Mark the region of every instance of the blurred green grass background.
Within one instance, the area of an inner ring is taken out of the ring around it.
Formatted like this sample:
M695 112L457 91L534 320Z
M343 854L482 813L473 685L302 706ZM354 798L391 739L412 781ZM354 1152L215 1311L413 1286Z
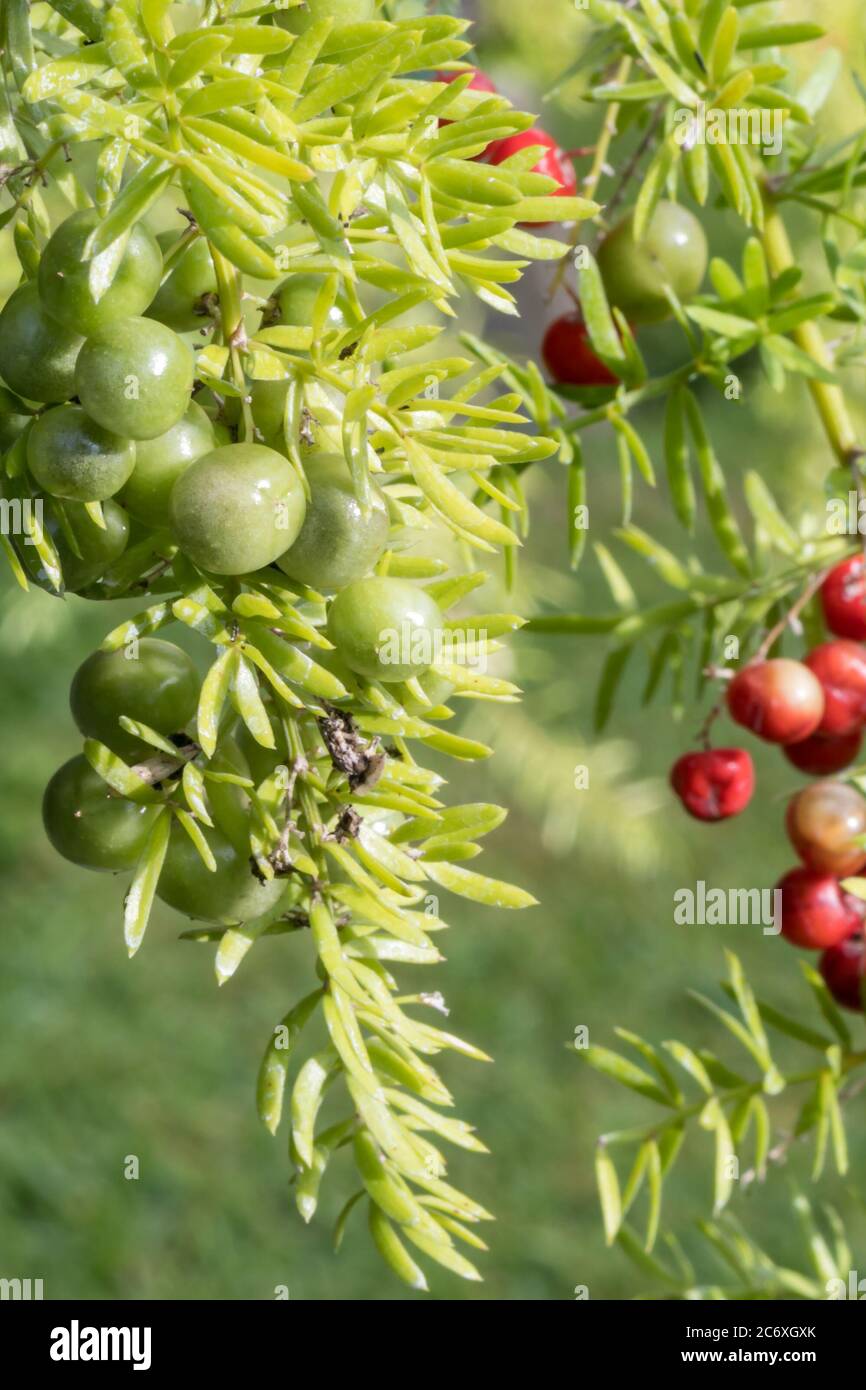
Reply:
M38 807L45 780L77 746L66 699L71 673L109 627L136 607L21 595L4 580L0 613L0 714L3 724L0 860L3 886L0 969L0 1276L43 1278L47 1298L261 1299L286 1285L292 1299L397 1300L406 1297L374 1255L358 1212L337 1258L330 1249L330 1224L352 1187L348 1155L333 1162L316 1222L305 1229L290 1204L284 1131L273 1141L256 1120L252 1095L259 1056L272 1025L314 981L308 941L283 938L262 941L223 991L215 988L211 948L175 940L185 922L160 907L137 959L127 961L119 924L122 881L76 870L56 858L42 836ZM454 798L503 801L512 812L479 866L531 888L541 906L512 916L449 901L443 910L451 923L436 981L451 1008L450 1025L495 1056L493 1067L446 1058L443 1070L463 1115L477 1125L491 1156L456 1155L452 1175L497 1214L481 1286L433 1273L434 1299L563 1300L584 1284L593 1299L632 1296L648 1286L621 1254L604 1250L591 1166L596 1134L652 1117L653 1107L592 1074L566 1045L579 1025L608 1045L619 1022L654 1040L677 1036L735 1059L713 1023L686 995L690 987L714 994L726 946L739 952L759 992L796 1012L806 996L793 951L753 927L675 927L672 893L702 878L714 886L770 887L792 858L782 830L784 795L800 779L776 753L754 747L762 792L745 817L714 830L689 822L672 803L664 782L670 761L694 738L708 699L675 722L666 693L649 712L638 707L645 666L630 669L612 725L599 741L592 736L592 709L604 642L522 638L515 640L513 671L528 693L520 711L470 711L464 726L489 738L496 756L484 766L447 768ZM750 369L743 403L704 401L721 458L733 480L747 467L758 467L793 517L816 503L829 459L800 386L776 398ZM477 10L482 60L513 98L533 110L579 37L580 20L566 0L507 6L484 0ZM592 560L574 577L566 572L564 476L553 461L529 480L534 525L513 606L527 611L544 601L573 611L610 606ZM777 1173L768 1188L754 1187L737 1209L777 1258L802 1267L801 1243L791 1221L787 1175ZM701 1133L687 1141L664 1219L680 1233L710 1206L711 1140ZM616 465L610 437L594 431L588 446L592 538L603 538L618 519ZM862 1098L851 1107L852 1179L825 1183L866 1263L866 1224L855 1187L866 1157ZM535 352L544 325L547 272L536 267L525 286L521 323L489 322L488 331L520 354ZM569 146L591 142L593 115L567 88L543 118ZM682 552L662 484L657 495L638 490L635 521ZM657 371L678 360L677 334L658 329L643 343ZM710 220L713 251L733 254L740 233L722 213ZM844 6L825 9L835 36L860 61ZM625 566L648 600L662 591L628 560ZM788 1174L805 1181L808 1156L794 1151ZM660 415L654 412L646 434L658 462ZM796 1116L795 1099L775 1103L782 1125ZM707 566L720 564L703 533L697 549ZM573 789L577 764L589 768L590 790ZM848 119L842 98L827 117L832 129ZM129 1155L140 1161L137 1181L123 1176ZM813 244L801 259L818 264ZM415 971L421 989L433 978Z

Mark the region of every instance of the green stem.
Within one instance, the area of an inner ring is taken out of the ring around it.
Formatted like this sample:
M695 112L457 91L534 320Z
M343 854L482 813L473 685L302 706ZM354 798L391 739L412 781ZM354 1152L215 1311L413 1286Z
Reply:
M783 572L772 579L728 580L711 592L692 592L685 598L672 600L638 612L627 611L595 615L573 614L542 615L529 619L522 631L526 632L613 636L622 640L633 640L659 628L674 626L699 613L709 611L734 601L742 602L758 595L767 596L776 601L828 565L857 552L856 544L841 550L834 540L818 544L808 560Z
M689 1105L677 1108L670 1114L648 1125L600 1136L598 1143L607 1147L623 1144L641 1143L655 1138L672 1125L679 1125L698 1116L712 1097L704 1093L699 1099ZM763 1078L728 1089L716 1097L723 1107L732 1103L763 1092ZM785 1079L785 1088L816 1081L828 1068L824 1066L795 1074ZM866 1063L866 1050L846 1053L841 1062L841 1072L846 1076Z
M828 439L838 460L845 466L862 453L842 389L837 385L810 379L808 383ZM766 210L763 243L770 270L774 279L796 265L793 251L785 224L778 206L770 197L765 196ZM835 367L833 358L817 323L810 320L793 329L794 342L818 365L832 372Z
M616 136L621 102L612 102L607 107L604 121L590 169L580 188L581 197L593 199L604 170L605 163L613 140ZM567 268L572 262L571 256L566 255L559 261L552 279L548 295L548 301L552 299L564 279ZM615 80L620 84L626 82L632 66L632 58L627 55L621 61L617 69ZM577 222L570 238L572 250L578 245L581 235L582 223Z
M700 375L702 370L700 363L691 361L661 377L653 379L603 405L588 411L566 422L562 429L568 434L576 433L594 424L609 420L612 411L624 416L647 401L664 396L681 384L686 384Z

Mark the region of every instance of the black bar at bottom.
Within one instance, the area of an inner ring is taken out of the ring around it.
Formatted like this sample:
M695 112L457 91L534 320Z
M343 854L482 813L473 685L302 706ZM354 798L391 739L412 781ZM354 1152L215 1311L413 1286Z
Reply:
M71 1375L98 1376L100 1371L144 1375L183 1371L225 1378L233 1372L264 1368L268 1347L292 1348L293 1343L272 1339L300 1334L303 1357L320 1355L339 1361L341 1349L355 1357L363 1343L333 1345L335 1309L322 1308L324 1340L316 1338L316 1307L289 1302L47 1302L0 1301L0 1329L5 1363L62 1379ZM549 1362L557 1335L563 1337L562 1354L586 1358L585 1365L602 1364L608 1374L631 1371L662 1374L677 1367L699 1374L706 1368L784 1370L798 1366L825 1375L837 1366L851 1368L863 1363L864 1309L839 1305L866 1301L862 1296L838 1302L573 1302L570 1309L545 1315L545 1360ZM455 1304L444 1319L440 1300L429 1300L441 1370L448 1367L449 1318L454 1317L455 1354L464 1373L475 1347L480 1365L521 1340L521 1312L508 1304L508 1329L485 1328L484 1299L473 1300L472 1325L460 1328L468 1306ZM376 1312L365 1304L364 1338L373 1337L380 1369L407 1353L417 1357L419 1329L407 1304L377 1327ZM534 1309L528 1335L538 1336Z

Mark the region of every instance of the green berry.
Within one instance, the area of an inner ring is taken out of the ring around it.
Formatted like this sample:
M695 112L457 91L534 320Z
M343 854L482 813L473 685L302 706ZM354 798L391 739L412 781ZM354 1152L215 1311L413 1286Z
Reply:
M301 482L288 460L274 450L260 445L240 443L219 448L193 462L174 486L170 505L172 527L179 546L199 568L218 574L245 574L270 565L295 541L304 520L305 500Z
M278 287L273 296L277 312L277 322L288 326L311 327L315 305L325 279L324 275L313 273L296 273L288 278ZM346 326L346 302L338 296L328 315L325 328L341 329Z
M76 554L63 529L49 522L49 530L53 537L61 563L65 588L71 592L79 592L98 579L124 552L128 543L130 527L126 511L111 498L102 503L102 512L105 526L101 527L91 518L83 503L68 501L64 504L64 513L67 525L80 553Z
M61 326L49 318L42 305L36 283L29 282L16 289L0 313L0 374L11 390L28 400L52 403L65 401L75 394L75 364L84 339L76 333Z
M153 755L152 747L125 731L119 724L120 716L125 715L166 736L182 732L192 719L198 702L200 680L190 657L174 644L155 638L142 638L132 647L92 653L80 666L73 679L70 694L70 707L76 725L84 736L98 740L127 761Z
M209 809L215 826L245 858L250 853L250 800L245 788L233 782L219 782L206 779L206 793ZM243 728L242 724L232 733L221 733L218 745L207 765L207 771L215 773L228 773L255 781L247 756L247 745L241 739Z
M141 222L133 227L125 243L121 238L95 259L85 259L85 246L101 219L95 208L75 212L57 227L44 249L38 272L39 291L45 308L52 318L70 329L89 336L119 318L142 313L158 291L162 270L162 255L153 234Z
M82 867L98 870L119 871L133 868L143 850L159 808L152 805L142 805L116 796L81 754L64 764L49 781L43 800L43 822L50 842L64 858Z
M11 391L0 385L0 457L9 449L31 421L32 417L25 403Z
M146 316L159 321L178 333L193 332L214 323L204 302L208 296L215 295L217 288L216 277L207 241L198 235L184 250L173 264L171 270L147 310ZM172 231L159 234L157 239L164 253L177 239L177 234Z
M123 485L132 472L135 460L135 444L129 439L118 436L94 421L81 406L65 405L55 407L38 418L29 434L27 444L27 461L30 470L39 485L54 496L85 502L100 501L113 496Z
M122 501L134 518L156 529L168 526L170 497L175 482L196 459L213 450L217 444L214 429L207 413L193 400L182 418L165 433L152 439L139 441L136 447L135 467L123 490Z
M389 526L387 507L380 491L374 487L371 509L366 517L357 499L345 461L341 455L309 455L304 461L311 492L303 526L295 542L279 559L278 565L289 577L320 591L333 592L369 574L382 554L387 542Z
M87 412L106 428L136 440L149 440L164 434L181 419L189 405L194 378L194 358L188 345L170 329L154 320L138 317L120 318L88 339L79 355L75 377L77 393Z
M230 925L251 920L274 908L286 891L286 880L277 877L263 884L253 873L249 860L218 830L207 830L206 836L218 867L212 872L205 866L185 830L178 824L172 830L157 893L160 899L186 916L205 921Z
M689 210L677 204L663 201L658 204L641 241L637 242L634 236L634 212L630 213L609 232L599 247L598 262L609 300L633 323L654 323L670 317L672 309L663 289L668 285L682 303L688 301L700 288L707 266L707 242L701 223Z
M384 682L397 682L419 674L428 668L434 660L436 636L441 629L441 613L435 601L423 590L404 580L381 577L371 577L354 582L340 592L331 605L328 620L328 635L349 667L363 677Z
M250 392L251 408L254 422L263 439L282 449L282 430L286 399L290 382L286 380L263 380L253 381Z

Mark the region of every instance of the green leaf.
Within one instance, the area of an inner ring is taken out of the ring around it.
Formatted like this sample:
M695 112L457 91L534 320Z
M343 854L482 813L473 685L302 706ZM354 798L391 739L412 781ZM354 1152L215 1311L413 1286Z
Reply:
M491 907L518 909L537 905L537 900L523 889L476 873L452 864L427 863L425 867L429 878L441 886L458 895Z
M96 740L86 739L84 743L84 754L91 766L115 792L129 800L139 803L155 803L161 800L160 794L140 777L121 759L105 746Z
M764 338L762 344L763 349L773 354L781 363L785 369L829 384L838 384L838 378L835 373L818 362L812 357L786 338L771 334Z
M722 336L734 340L742 338L757 338L760 329L753 321L714 309L700 306L686 306L685 313L700 325Z
M597 692L594 713L594 729L597 734L603 731L613 711L614 701L627 664L634 649L633 645L624 645L607 656L604 664Z
M744 494L750 510L757 523L767 534L771 541L779 551L792 558L798 556L802 547L800 539L781 513L766 483L757 471L749 470L744 480Z
M211 82L189 94L182 103L179 114L181 118L208 116L224 112L234 107L242 107L256 104L264 94L264 86L259 79L248 76L238 76ZM197 44L212 46L213 41L208 35L191 45L184 57L189 58L190 54L196 52ZM221 44L222 40L217 37L217 42Z
M695 490L690 468L689 450L685 429L684 395L681 389L669 392L666 409L664 442L668 484L675 512L682 525L691 533L694 528L696 505Z
M158 813L144 849L136 867L133 880L124 900L124 936L130 958L139 948L146 928L163 865L171 831L171 815L166 807Z
M292 1141L304 1164L309 1167L313 1165L313 1148L315 1124L324 1096L324 1091L339 1065L336 1053L330 1048L309 1058L300 1069L292 1092L291 1103Z
M403 441L409 466L415 481L443 519L465 535L488 543L509 546L520 544L519 540L510 529L481 510L445 476L432 459L426 449L410 436L405 436Z
M727 1204L732 1194L737 1161L733 1140L725 1114L719 1101L714 1097L708 1101L701 1114L700 1121L701 1127L715 1133L714 1197L714 1211L717 1215Z
M607 1048L595 1044L587 1048L578 1049L578 1055L596 1070L643 1096L660 1104L669 1106L673 1103L671 1097L647 1072L627 1058Z
M417 45L419 32L411 30L391 33L380 42L363 51L357 58L344 65L339 65L333 73L323 78L295 105L292 118L299 123L307 121L336 104L341 103L360 92L364 92L385 73L396 70Z
M616 1170L610 1155L604 1147L600 1145L596 1148L595 1159L595 1171L605 1233L606 1244L611 1245L615 1241L622 1222L622 1208L619 1185Z
M232 646L223 649L209 670L202 684L197 714L198 741L209 759L216 749L220 720L240 659L238 650Z
M631 525L624 528L619 528L613 533L636 553L644 557L665 582L676 589L689 590L694 579L672 552L638 527Z
M807 982L825 1019L845 1049L850 1051L852 1044L851 1033L841 1012L832 997L821 975L807 962L801 961L801 967ZM847 886L843 880L842 887Z
M826 31L820 24L803 22L801 23L773 23L746 29L740 35L737 41L737 49L744 50L786 46L813 41L824 36Z
M726 495L724 475L706 431L698 404L691 392L685 391L684 396L685 408L694 443L711 525L720 547L738 573L748 578L752 571L751 563L737 523L729 507Z
M582 261L579 282L579 294L582 314L594 351L615 374L619 375L626 364L622 344L611 313L601 275L596 261L590 252L585 250L585 265Z
M409 1254L397 1235L388 1219L376 1204L369 1201L369 1227L375 1245L383 1259L402 1282L417 1290L428 1292L428 1285L423 1272Z
M174 61L167 76L167 86L172 90L176 90L191 81L212 64L217 63L230 41L228 34L204 33L192 39ZM201 90L212 90L218 83L213 83Z

